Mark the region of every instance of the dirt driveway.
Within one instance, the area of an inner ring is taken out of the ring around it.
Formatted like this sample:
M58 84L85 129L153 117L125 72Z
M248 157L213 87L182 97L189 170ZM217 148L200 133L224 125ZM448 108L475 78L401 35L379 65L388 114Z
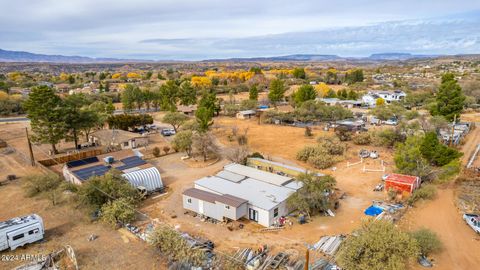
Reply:
M64 203L53 207L50 201L42 198L31 198L25 197L21 185L22 179L0 186L0 220L3 221L15 217L35 213L39 214L44 219L45 229L45 241L33 244L11 251L2 251L2 255L19 254L47 254L66 245L71 245L75 252L80 269L162 269L164 265L159 254L151 247L136 238L126 236L100 223L91 223L88 219L88 215L79 209L75 209L71 205ZM20 177L37 171L28 166L24 166L22 162L16 158L14 154L0 155L0 180L4 180L7 174L15 174ZM0 261L0 269L9 269L27 262L8 262ZM96 240L89 242L88 237L92 234L99 236Z

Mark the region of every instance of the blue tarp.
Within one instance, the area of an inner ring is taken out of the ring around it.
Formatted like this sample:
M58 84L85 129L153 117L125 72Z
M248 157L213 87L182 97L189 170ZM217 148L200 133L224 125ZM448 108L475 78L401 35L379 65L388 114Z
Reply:
M381 208L377 206L373 205L371 206L364 211L365 214L371 216L377 216L383 212L384 210Z

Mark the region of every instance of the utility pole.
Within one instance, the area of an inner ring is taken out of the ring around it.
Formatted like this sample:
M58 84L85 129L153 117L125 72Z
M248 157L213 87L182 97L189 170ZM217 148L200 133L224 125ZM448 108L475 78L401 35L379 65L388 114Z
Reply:
M33 152L31 143L28 133L28 129L27 127L25 128L27 140L29 149L30 155L31 166L35 166L35 161Z
M304 270L309 270L309 250L307 247L305 257L305 261Z
M454 116L454 120L452 124L452 130L450 142L450 146L454 145L453 144L454 137L454 133L456 121L456 113Z

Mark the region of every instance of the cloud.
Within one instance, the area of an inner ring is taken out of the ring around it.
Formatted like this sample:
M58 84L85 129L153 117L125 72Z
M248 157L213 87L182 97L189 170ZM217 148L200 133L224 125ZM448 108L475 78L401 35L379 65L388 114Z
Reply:
M66 1L50 0L0 0L2 11L0 18L0 48L29 51L40 53L128 58L134 57L160 59L183 59L192 60L225 57L240 57L304 53L352 55L362 55L382 51L403 51L423 53L464 53L479 52L480 1L419 0L389 1L359 0L329 1L298 0L294 2L283 0L253 0L233 1L211 0L163 0L159 1L139 0L70 0Z

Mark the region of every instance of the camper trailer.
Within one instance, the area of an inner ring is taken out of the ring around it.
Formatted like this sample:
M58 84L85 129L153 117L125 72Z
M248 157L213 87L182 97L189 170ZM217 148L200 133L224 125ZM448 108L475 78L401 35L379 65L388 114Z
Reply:
M14 250L18 247L41 240L44 236L44 230L43 221L41 217L35 214L14 218L0 223L0 251L8 249Z

